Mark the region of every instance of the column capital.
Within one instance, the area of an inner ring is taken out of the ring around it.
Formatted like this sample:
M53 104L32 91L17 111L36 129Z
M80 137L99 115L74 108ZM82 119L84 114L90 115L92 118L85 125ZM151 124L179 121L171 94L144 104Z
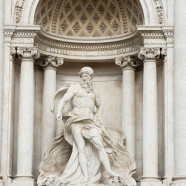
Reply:
M163 48L161 51L161 56L163 57L163 61L166 62L167 62L167 48Z
M115 64L120 66L122 69L123 70L134 70L141 64L136 63L136 61L134 57L132 56L125 56L127 57L123 57L115 58Z
M160 54L160 48L141 48L140 53L139 51L138 58L140 58L142 60L147 61L145 60L153 61L151 60L155 61L159 58Z
M13 56L18 55L18 57L22 59L23 60L28 60L26 59L32 60L37 59L39 56L40 55L37 48L33 47L16 47L11 49L11 53Z
M49 69L53 69L55 70L60 66L64 64L64 59L59 57L53 56L45 56L45 57L39 60L38 62L39 66L40 66L45 70Z

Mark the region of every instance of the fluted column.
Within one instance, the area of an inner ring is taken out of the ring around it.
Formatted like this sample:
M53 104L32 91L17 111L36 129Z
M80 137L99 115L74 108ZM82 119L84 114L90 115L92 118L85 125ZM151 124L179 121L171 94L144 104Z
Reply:
M186 62L186 22L181 20L185 20L186 16L186 11L185 0L175 0L174 12L175 12L174 16L175 20L174 49L174 56L175 54L174 63L174 118L175 150L175 156L174 179L176 184L175 185L177 186L186 185L186 130Z
M51 56L47 56L39 63L42 68L43 66L44 72L44 78L43 95L42 122L42 153L47 148L48 144L52 141L55 136L56 128L56 120L54 115L50 110L51 105L56 91L56 71L59 66L63 64L63 58L59 58Z
M17 149L18 147L17 168L17 178L26 178L28 179L33 177L32 174L32 168L33 148L34 116L34 58L36 58L38 54L38 52L36 48L19 48L17 49L17 53L21 58L21 64L20 85L19 106L19 110L18 131L18 144ZM28 182L27 185L29 185Z
M142 48L139 54L139 58L143 60L144 60L143 82L143 181L146 182L153 182L158 181L158 126L157 99L157 75L156 62L157 62L156 58L160 56L160 51L159 49L151 48ZM142 183L142 185L146 185L144 184Z
M137 65L135 65L134 60L132 57L128 56L124 58L116 58L115 63L121 67L123 72L122 89L122 128L125 133L126 137L126 145L130 152L132 152L135 156L135 67L137 67Z

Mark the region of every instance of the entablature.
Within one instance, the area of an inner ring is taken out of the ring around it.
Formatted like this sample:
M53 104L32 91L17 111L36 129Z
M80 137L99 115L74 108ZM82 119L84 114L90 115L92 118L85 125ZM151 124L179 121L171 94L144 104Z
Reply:
M139 52L141 47L153 47L166 48L168 42L173 43L174 30L172 27L154 26L138 26L136 31L132 33L128 34L110 37L99 37L95 38L89 37L84 38L52 35L44 31L38 26L5 26L4 35L5 41L9 41L13 47L28 46L36 46L41 54L46 55L51 55L64 58L65 59L74 60L93 61L104 60L111 61L116 58L131 55L135 55Z

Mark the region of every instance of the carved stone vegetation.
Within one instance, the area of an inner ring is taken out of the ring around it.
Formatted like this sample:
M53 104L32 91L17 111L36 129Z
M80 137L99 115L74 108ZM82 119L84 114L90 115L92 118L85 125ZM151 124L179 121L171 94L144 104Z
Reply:
M44 70L46 69L53 68L51 69L56 69L60 66L63 65L64 61L64 59L62 58L57 57L53 56L47 56L43 58L42 57L39 61L38 59L38 63Z
M138 55L138 57L142 60L157 60L155 59L159 58L160 54L160 49L158 48L142 48Z

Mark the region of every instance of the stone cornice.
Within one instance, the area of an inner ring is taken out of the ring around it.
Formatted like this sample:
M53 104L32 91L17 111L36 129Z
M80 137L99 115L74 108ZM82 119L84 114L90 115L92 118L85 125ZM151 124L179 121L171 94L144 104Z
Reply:
M163 27L162 28L163 32L166 38L167 45L171 46L171 44L173 48L174 40L174 27L172 26L165 26Z
M137 29L140 34L141 32L141 36L145 38L149 38L153 39L154 37L154 39L159 38L165 38L164 35L162 28L162 26L145 26L141 25L143 26L137 26Z
M163 26L162 29L165 36L166 37L172 37L173 39L174 35L174 27L172 26Z
M144 46L157 47L165 47L166 45L166 37L163 31L163 27L161 26L145 26L141 25L143 26L137 26L137 29L139 33L140 33L143 38Z
M35 42L41 52L42 53L46 55L53 55L60 56L64 58L87 60L97 60L101 58L102 59L113 59L120 56L132 54L137 54L140 49L142 45L142 39L140 35L136 32L130 35L125 36L121 36L100 38L88 38L84 41L81 37L81 41L77 38L72 39L72 36L68 41L67 37L61 38L55 38L52 34L49 38L47 34L42 31L40 31L36 37Z
M39 30L40 30L40 26L17 26L5 25L4 28L4 37L12 37L12 39L19 38L34 38Z

